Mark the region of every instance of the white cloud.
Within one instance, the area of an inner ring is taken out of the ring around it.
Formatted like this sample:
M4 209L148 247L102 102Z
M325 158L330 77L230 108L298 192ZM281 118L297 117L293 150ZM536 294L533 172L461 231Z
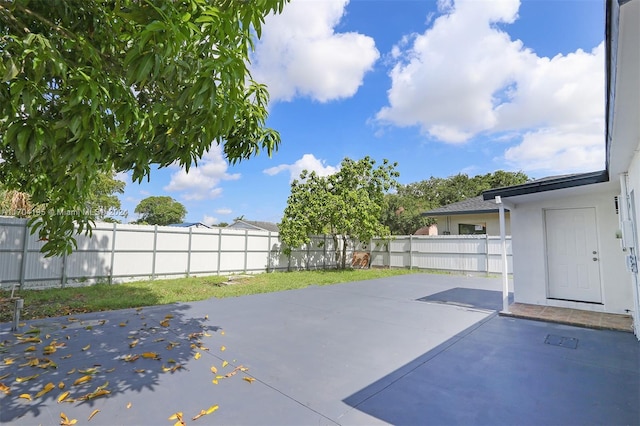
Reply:
M266 18L261 39L256 46L256 50L252 58L252 74L256 80L267 84L272 100L290 100L297 96L309 97L320 102L324 102L353 96L363 81L365 73L372 69L373 65L380 56L372 38L355 32L337 33L333 30L344 15L348 0L297 0L287 5L281 15L271 15Z
M119 172L115 174L114 179L117 180L127 183L131 182L131 180L130 176L128 172Z
M216 218L205 214L203 217L202 222L204 224L208 226L212 226L217 224L218 222L219 224L219 220Z
M315 171L320 176L327 176L335 173L338 171L338 167L327 165L325 161L317 159L313 154L305 154L293 164L283 164L270 168L264 170L263 172L271 176L288 171L290 174L290 181L298 179L302 171L306 170L310 172Z
M222 155L222 148L218 145L212 145L209 151L204 154L197 167L192 166L188 173L183 169L172 174L170 183L162 189L166 191L173 192L182 192L185 200L199 200L216 198L222 193L222 189L218 186L221 180L235 180L240 178L240 174L227 174L228 164Z
M464 143L481 134L497 140L506 133L514 135L519 145L505 152L505 159L516 168L528 170L566 171L569 164L573 164L576 170L592 170L595 163L604 164L604 45L599 45L590 52L579 50L567 55L558 55L552 58L540 57L495 25L508 24L517 20L520 2L516 0L495 0L489 1L457 0L438 2L442 13L423 34L414 35L412 42L403 39L393 48L390 56L395 64L390 72L392 85L388 92L389 105L379 111L375 117L380 125L419 126L428 137L447 143ZM569 163L541 155L550 156L574 156L575 160Z
M228 215L232 213L232 210L227 208L222 208L215 210L215 213L222 215Z

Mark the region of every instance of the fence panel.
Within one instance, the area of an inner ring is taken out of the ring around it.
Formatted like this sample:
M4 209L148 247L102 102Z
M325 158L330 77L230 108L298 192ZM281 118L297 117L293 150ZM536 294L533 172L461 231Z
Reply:
M277 233L259 231L218 228L208 229L97 223L92 236L77 235L78 249L68 256L46 258L39 252L44 242L27 232L25 219L0 217L0 287L8 288L17 283L26 288L39 288L89 284L97 282L120 282L161 277L244 273L336 268L338 260L335 249L343 247L341 237L336 244L331 236L312 236L310 242L287 255ZM354 251L371 251L371 267L397 267L467 272L500 273L502 269L501 242L498 237L476 236L394 236L390 240L374 239L369 243L349 242L347 248L348 266ZM511 240L507 237L508 271L512 271Z

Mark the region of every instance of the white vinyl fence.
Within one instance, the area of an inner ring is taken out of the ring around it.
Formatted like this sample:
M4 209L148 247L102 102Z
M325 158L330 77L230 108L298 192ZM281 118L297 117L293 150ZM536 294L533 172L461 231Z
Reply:
M0 217L0 287L7 288L17 284L22 288L40 288L74 286L102 282L115 283L135 280L187 276L222 275L308 269L336 268L335 245L330 236L314 236L309 244L286 255L277 233L223 228L189 228L101 223L96 223L92 237L77 235L78 250L67 256L45 258L39 251L44 243L28 231L25 219ZM500 241L482 236L459 236L433 237L401 236L389 241L373 240L370 248L356 244L356 251L371 251L371 266L376 267L397 267L472 272L497 273L501 271ZM347 255L350 260L355 249L349 243Z

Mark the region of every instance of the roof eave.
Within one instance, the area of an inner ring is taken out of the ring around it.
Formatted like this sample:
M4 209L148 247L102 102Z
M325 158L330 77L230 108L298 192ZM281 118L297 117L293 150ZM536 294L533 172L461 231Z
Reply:
M483 200L491 200L498 196L505 198L536 193L556 190L607 182L609 181L609 174L607 169L601 171L584 173L567 176L555 179L531 182L515 186L494 189L483 192Z

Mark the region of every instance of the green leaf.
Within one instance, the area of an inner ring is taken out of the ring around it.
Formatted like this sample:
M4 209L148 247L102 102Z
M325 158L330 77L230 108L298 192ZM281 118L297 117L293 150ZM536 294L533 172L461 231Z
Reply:
M4 64L5 68L5 72L3 78L2 77L2 82L7 82L14 79L19 73L19 71L12 58L10 58Z

